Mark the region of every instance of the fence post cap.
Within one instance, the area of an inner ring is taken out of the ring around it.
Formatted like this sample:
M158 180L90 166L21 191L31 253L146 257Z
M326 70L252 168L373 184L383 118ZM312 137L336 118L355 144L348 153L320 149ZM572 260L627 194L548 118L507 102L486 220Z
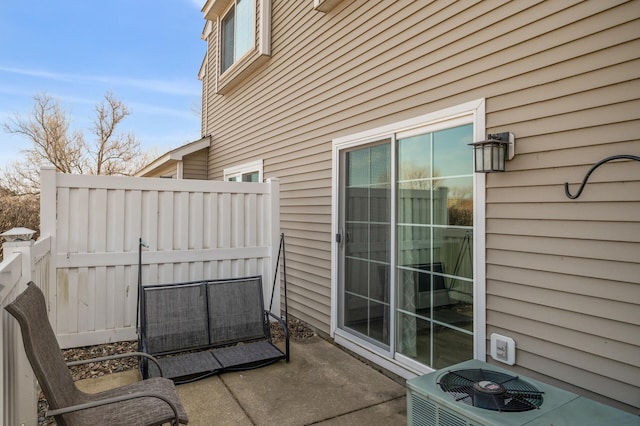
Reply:
M4 238L6 242L32 241L31 240L36 231L23 227L15 227L11 229L0 234L0 236Z

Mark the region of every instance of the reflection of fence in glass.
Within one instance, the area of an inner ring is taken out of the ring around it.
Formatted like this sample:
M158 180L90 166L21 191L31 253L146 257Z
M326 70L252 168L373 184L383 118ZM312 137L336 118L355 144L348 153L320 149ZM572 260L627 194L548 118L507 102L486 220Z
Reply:
M448 219L447 208L448 187L443 187L437 188L432 191L428 189L421 189L405 188L402 183L398 189L398 223L413 224L422 224L427 225L433 223L437 223L446 224ZM433 211L432 208L432 195L433 197Z
M429 182L424 181L399 182L397 198L397 233L398 267L402 267L424 269L416 265L430 265L432 261L440 265L436 273L443 274L443 279L437 278L438 283L444 281L450 303L472 303L473 289L472 228L461 224L472 225L473 203L470 190L462 186L440 186L431 191ZM368 187L347 187L346 212L346 256L385 264L389 262L390 234L389 216L390 192L388 187Z
M390 337L389 328L389 283L388 276L380 276L380 267L388 267L390 260L390 249L391 245L390 234L391 189L389 183L377 184L369 184L370 180L380 183L380 179L372 179L370 175L368 180L360 186L350 186L345 189L345 247L346 261L344 325L373 340L388 345ZM372 167L380 173L388 175L388 171L383 167Z
M404 188L405 184L401 183L398 192L398 265L413 268L417 265L426 265L432 262L442 265L442 274L463 278L446 277L446 285L450 299L472 303L473 255L473 240L472 229L473 201L469 197L471 192L462 187L453 187L453 194L447 186L438 187L433 190L415 188L416 182L408 182L410 188Z
M446 224L448 217L447 209L448 187L441 187L432 191L424 189L402 189L402 183L398 191L398 265L424 264L431 262L432 249L436 256L439 249L439 242L431 239L431 229L429 225L436 223Z
M389 262L390 232L390 187L358 187L347 189L346 212L346 255L385 262Z
M473 208L473 201L470 197L470 190L463 188L438 187L433 190L425 189L406 188L403 182L398 187L397 219L398 223L413 224L435 224L468 226L472 224ZM347 195L346 222L377 222L388 223L390 219L390 189L387 185L383 187L357 187L347 188ZM433 195L433 210L432 207L432 193Z

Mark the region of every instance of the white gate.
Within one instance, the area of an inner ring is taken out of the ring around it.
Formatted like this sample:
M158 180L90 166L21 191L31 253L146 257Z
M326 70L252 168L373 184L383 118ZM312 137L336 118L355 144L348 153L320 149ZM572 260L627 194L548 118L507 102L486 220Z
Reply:
M138 243L140 238L150 246L142 252L142 284L168 283L213 278L262 275L265 289L265 300L269 300L279 241L279 183L276 178L264 183L253 183L75 175L57 174L52 168L43 168L41 192L41 234L51 235L52 258L51 263L55 276L49 290L50 318L62 347L73 347L135 339L137 303ZM274 310L280 310L279 286L275 287Z

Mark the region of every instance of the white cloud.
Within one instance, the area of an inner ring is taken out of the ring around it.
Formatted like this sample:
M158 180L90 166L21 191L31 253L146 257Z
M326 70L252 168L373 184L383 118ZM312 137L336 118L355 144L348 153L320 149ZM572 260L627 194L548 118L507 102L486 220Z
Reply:
M194 82L182 80L170 80L133 78L120 76L90 75L60 73L43 70L0 66L0 72L16 74L50 80L90 84L109 84L115 86L125 86L158 93L183 96L199 96L201 92L199 84L194 78Z
M7 95L11 95L23 97L27 97L31 98L35 93L31 90L20 87L16 85L0 84L0 93Z
M27 69L21 68L0 66L0 72L4 72L22 75L62 81L73 81L73 77L69 74L53 73L48 71Z
M201 118L188 109L181 109L171 108L145 103L134 103L136 102L128 104L132 112L132 116L137 113L155 115L160 115L174 117L178 117L192 121L199 122Z

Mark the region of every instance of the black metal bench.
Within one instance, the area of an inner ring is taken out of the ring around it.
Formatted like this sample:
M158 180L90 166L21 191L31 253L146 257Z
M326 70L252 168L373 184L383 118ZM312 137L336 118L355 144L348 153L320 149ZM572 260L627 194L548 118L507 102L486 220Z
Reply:
M289 362L289 336L286 321L264 309L262 280L260 276L240 278L208 280L162 285L151 285L142 287L140 305L139 350L158 358L163 375L180 384L226 371L251 369L267 365L283 359ZM270 317L278 322L283 329L285 341L285 351L280 350L272 341L270 327ZM145 361L140 362L140 370L144 378L160 376L159 368Z

